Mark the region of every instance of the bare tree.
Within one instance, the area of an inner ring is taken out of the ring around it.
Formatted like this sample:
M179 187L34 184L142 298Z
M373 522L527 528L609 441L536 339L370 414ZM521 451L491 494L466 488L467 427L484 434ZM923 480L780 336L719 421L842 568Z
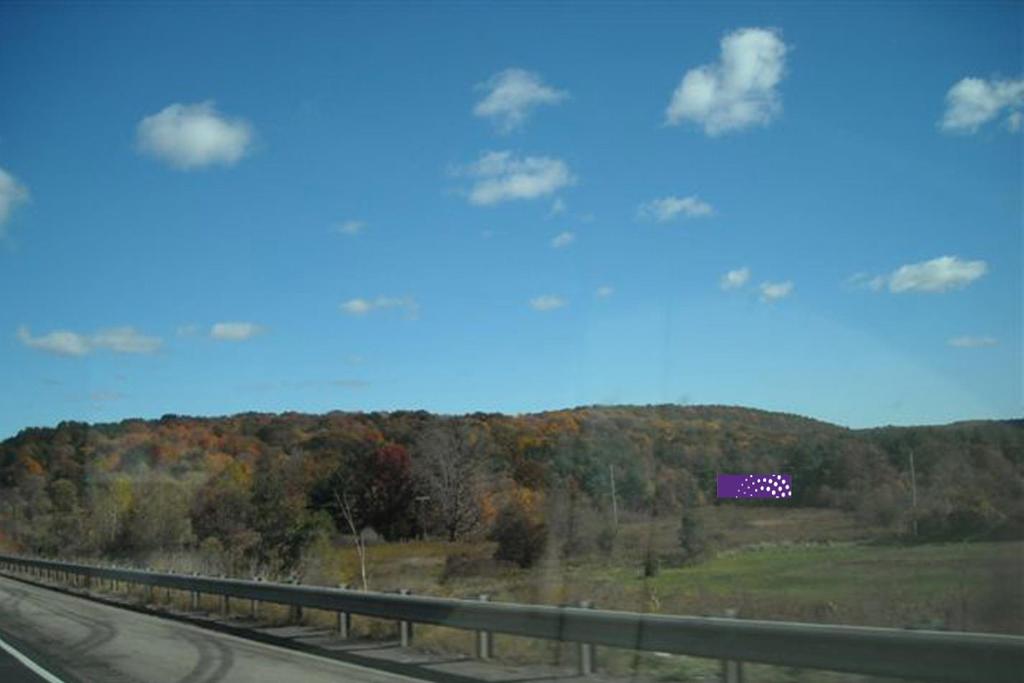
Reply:
M357 528L356 516L354 509L347 492L335 489L333 493L336 507L347 523L353 535L360 564L362 587L364 591L368 591L368 585L365 542L362 532L362 528Z
M414 479L429 498L428 504L438 524L450 542L478 527L481 517L481 487L489 440L485 428L450 417L429 428L418 440L413 467Z

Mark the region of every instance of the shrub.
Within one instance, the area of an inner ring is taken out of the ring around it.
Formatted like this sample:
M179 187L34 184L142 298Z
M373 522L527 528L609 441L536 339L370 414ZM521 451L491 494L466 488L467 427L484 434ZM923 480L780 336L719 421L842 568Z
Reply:
M523 568L531 567L541 555L546 545L547 535L546 525L532 518L520 505L513 503L502 508L497 517L490 538L499 544L493 558L514 563Z
M652 549L648 549L644 556L643 569L643 576L646 578L656 577L660 570L660 559Z
M683 554L683 563L694 563L704 558L709 551L708 536L704 522L703 514L698 508L688 507L683 510L679 538Z
M610 524L601 529L597 536L596 542L598 547L601 552L607 555L613 552L617 535L617 528Z

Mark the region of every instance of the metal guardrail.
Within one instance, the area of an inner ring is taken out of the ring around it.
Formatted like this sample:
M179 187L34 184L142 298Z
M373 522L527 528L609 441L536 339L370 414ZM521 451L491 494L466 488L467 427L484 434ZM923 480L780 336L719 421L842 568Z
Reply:
M568 607L515 604L369 592L333 588L155 572L72 563L0 554L0 570L81 582L88 586L96 579L190 592L193 596L207 594L338 612L339 632L348 636L350 614L399 621L404 645L411 637L411 624L420 623L476 631L479 657L490 656L494 633L580 643L580 670L588 674L592 667L594 645L719 659L728 662L749 662L950 683L1021 683L1024 677L1024 636L828 625L720 618L669 616Z

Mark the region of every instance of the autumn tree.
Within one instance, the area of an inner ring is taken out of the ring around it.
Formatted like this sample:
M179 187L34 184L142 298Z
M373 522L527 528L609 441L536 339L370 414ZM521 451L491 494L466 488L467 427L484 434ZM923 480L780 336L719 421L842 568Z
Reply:
M233 462L203 485L197 493L192 505L191 518L197 539L204 542L209 539L216 539L225 550L225 561L232 572L239 571L244 567L244 560L251 556L260 539L258 533L250 527L253 514L251 487L251 478L244 466L237 462Z
M134 501L127 527L127 545L134 550L145 552L155 550L177 550L194 540L189 513L189 496L183 485L176 480L154 476L135 483Z
M134 502L132 481L127 476L119 475L92 482L86 490L86 504L88 508L86 530L88 537L88 544L91 549L99 552L116 553L123 542L127 524Z
M433 522L450 542L477 528L481 517L481 495L484 482L484 465L488 450L488 438L484 427L451 418L444 418L426 429L417 441L413 472L418 487L427 498L428 522Z
M307 498L301 474L288 457L280 453L263 453L256 460L253 476L251 526L260 536L254 552L258 562L275 570L288 571L295 567L313 532L313 522L307 510Z

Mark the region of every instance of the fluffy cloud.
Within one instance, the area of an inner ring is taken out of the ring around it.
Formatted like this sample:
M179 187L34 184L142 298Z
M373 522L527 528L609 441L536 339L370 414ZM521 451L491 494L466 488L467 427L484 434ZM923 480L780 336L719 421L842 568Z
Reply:
M374 299L354 298L343 303L338 307L347 314L361 316L376 310L395 309L403 309L407 317L414 318L418 315L418 303L410 297L401 298L380 296Z
M542 295L530 300L530 306L534 309L540 311L548 311L563 307L568 303L562 298L555 295Z
M4 233L4 227L11 213L16 206L27 201L29 197L28 189L12 175L0 167L0 238Z
M720 280L720 285L723 290L730 290L740 288L748 282L751 274L750 269L746 267L728 271Z
M17 331L17 336L22 343L32 348L59 355L76 356L82 356L88 354L91 349L87 337L74 332L63 330L54 331L45 335L33 337L26 326L20 326Z
M653 220L657 222L666 222L681 216L688 218L705 217L713 214L713 207L696 196L681 197L670 196L652 200L641 205L638 209L638 217Z
M966 261L954 256L943 256L929 261L901 266L888 277L889 290L895 293L912 292L943 292L955 289L962 289L985 274L988 270L986 262L981 260Z
M785 58L788 49L775 31L761 28L743 28L722 37L720 59L718 63L697 67L688 71L674 92L666 110L666 123L673 126L689 120L702 125L706 134L712 136L757 125L767 125L781 113L781 98L776 89L785 74Z
M566 247L572 244L576 238L575 234L569 231L563 231L554 237L551 241L551 246L557 249Z
M763 282L760 286L761 296L761 300L765 302L775 301L789 296L793 292L794 284L790 281L782 282Z
M120 353L145 354L152 353L159 349L163 342L159 337L146 336L139 333L132 327L119 327L98 332L91 339L93 347L107 349Z
M256 324L249 322L218 322L211 327L210 336L215 339L226 341L243 341L251 338L262 332L263 328Z
M563 199L559 197L555 199L547 215L549 218L560 215L566 211L567 206Z
M951 87L946 96L946 109L939 126L945 131L952 132L975 133L979 127L995 118L1004 112L1008 112L1006 126L1012 133L1020 129L1021 115L1018 110L1024 103L1024 79L1010 80L987 80L976 78L964 78Z
M498 73L476 88L487 93L475 106L473 111L476 116L490 118L502 133L507 133L521 127L533 110L542 105L556 105L567 99L568 93L550 87L543 82L539 75L517 68L510 68Z
M364 221L356 220L348 220L338 224L335 228L335 232L345 235L352 236L359 234L365 229L366 225Z
M163 160L175 167L184 170L216 164L233 165L241 159L249 148L253 136L251 126L243 119L228 119L218 113L212 101L195 104L172 104L156 114L144 118L137 126L137 137L139 148L146 153Z
M608 298L614 294L614 288L608 285L604 285L599 287L595 290L595 295L599 298Z
M998 340L989 336L960 336L949 339L947 343L949 346L959 348L978 348L994 346L998 344Z
M66 330L57 330L41 336L33 336L27 326L20 326L17 331L18 338L26 346L57 355L76 356L83 356L101 348L118 353L135 354L146 354L155 352L162 346L162 340L157 337L142 335L131 327L120 327L100 331L90 336Z
M511 151L485 152L478 161L462 169L457 169L457 174L473 177L475 181L469 193L469 201L476 205L490 205L511 200L530 200L550 195L562 188L574 184L575 180L564 160L547 157L514 157Z
M904 265L886 275L873 275L859 272L847 280L848 284L854 287L880 291L886 288L893 293L919 292L932 293L940 293L964 288L987 273L988 269L987 263L982 260L967 261L956 256L944 256L927 261Z

